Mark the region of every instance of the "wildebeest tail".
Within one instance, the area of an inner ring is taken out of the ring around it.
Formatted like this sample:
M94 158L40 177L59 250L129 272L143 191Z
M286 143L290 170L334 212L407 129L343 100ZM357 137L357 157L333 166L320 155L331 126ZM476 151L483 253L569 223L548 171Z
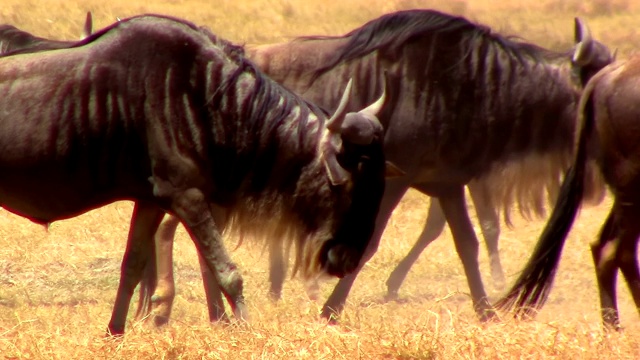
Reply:
M591 87L587 87L578 107L579 122L583 126L578 129L578 140L574 162L564 179L553 211L539 240L533 253L521 274L511 289L495 306L500 309L509 310L515 306L516 316L531 315L543 306L549 294L556 272L566 238L581 204L584 194L585 178L588 156L588 145L594 126L594 117L593 104L591 96Z

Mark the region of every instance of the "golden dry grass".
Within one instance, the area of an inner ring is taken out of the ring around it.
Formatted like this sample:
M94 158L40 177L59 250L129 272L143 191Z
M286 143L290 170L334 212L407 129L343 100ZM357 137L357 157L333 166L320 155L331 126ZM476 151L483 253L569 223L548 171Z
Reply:
M116 289L132 204L117 203L74 219L52 224L48 231L4 210L0 211L0 358L51 359L87 358L132 359L180 358L233 359L361 359L498 359L569 359L636 358L640 351L638 315L624 285L620 285L622 321L627 331L612 334L601 331L597 291L589 247L610 207L610 198L598 207L584 208L568 241L551 299L535 321L479 324L472 311L466 281L448 231L425 251L401 288L401 302L383 303L384 281L397 262L404 256L421 230L429 199L411 191L396 211L388 227L379 250L360 275L338 326L328 326L316 320L321 304L308 301L298 280L286 282L284 301L274 304L267 300L267 260L258 247L244 246L232 254L245 275L246 294L252 317L249 325L208 325L194 246L183 231L179 232L176 245L177 297L171 325L157 330L145 324L130 322L123 340L103 339ZM88 0L73 4L67 1L4 0L0 9L0 23L10 23L42 36L61 39L77 38L86 10L92 10L97 29L120 17L149 12L175 15L207 26L220 35L238 43L264 43L284 40L300 34L341 34L385 12L415 7L430 7L461 14L497 29L555 49L568 48L573 40L573 16L580 15L587 19L596 37L619 49L621 57L630 55L639 39L637 27L640 10L631 0L447 1L405 0L367 0L335 2L295 0L146 1L146 5L123 0L103 1ZM509 282L513 281L528 256L545 222L516 219L514 229L503 229L500 245ZM482 248L480 261L485 283L492 299L498 298L502 292L492 289L486 254ZM323 300L330 292L335 280L323 285Z

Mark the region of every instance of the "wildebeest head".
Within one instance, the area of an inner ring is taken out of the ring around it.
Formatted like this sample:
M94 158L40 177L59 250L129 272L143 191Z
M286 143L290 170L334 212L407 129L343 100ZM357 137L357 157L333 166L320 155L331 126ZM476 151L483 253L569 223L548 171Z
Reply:
M319 257L320 265L328 274L340 277L356 269L372 235L380 201L384 191L385 163L382 148L383 128L376 116L380 111L385 100L385 93L372 105L356 113L346 113L348 99L351 92L352 82L349 81L339 106L326 125L328 131L321 143L322 158L329 179L334 188L336 202L344 207L331 239L324 244L320 250ZM350 192L347 197L341 193L345 191ZM343 191L336 191L341 186Z
M585 85L587 81L601 69L614 61L614 55L612 55L607 46L593 39L588 25L579 18L575 18L575 37L576 47L572 59L573 65L579 68L582 85Z

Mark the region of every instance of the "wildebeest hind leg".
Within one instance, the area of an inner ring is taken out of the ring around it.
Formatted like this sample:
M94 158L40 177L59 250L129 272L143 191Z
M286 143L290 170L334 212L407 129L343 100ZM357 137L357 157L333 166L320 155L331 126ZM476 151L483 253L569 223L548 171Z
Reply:
M616 287L618 268L615 260L616 246L616 241L620 232L616 220L616 212L617 204L615 203L602 228L597 242L593 243L591 247L592 254L596 271L596 277L598 283L603 323L615 329L619 328L619 317L616 296Z
M621 261L620 269L626 280L634 302L636 306L636 310L640 311L640 274L638 271L638 260L636 256L638 247L638 236L636 232L636 237L634 238L629 237L630 243L621 244L619 250L624 253L620 253Z
M243 279L235 263L232 262L224 246L220 230L225 225L216 223L213 212L206 201L203 193L195 187L173 196L173 207L175 212L181 219L191 236L199 252L214 275L216 280L232 309L237 319L249 319L243 295Z
M175 283L173 273L173 244L177 227L181 221L175 216L171 215L167 215L160 225L155 237L156 251L156 273L152 275L158 280L151 301L153 308L154 321L157 327L165 324L169 321L172 307L175 297ZM208 266L202 257L198 252L198 256L210 320L213 322L221 320L228 320L224 310L224 305L220 288L215 277L209 270ZM216 224L221 224L221 226L226 223L226 213L221 209L216 210L212 209Z
M478 259L479 251L479 244L466 208L463 186L456 186L448 189L442 192L442 196L439 197L442 208L452 233L457 252L463 264L475 310L481 321L484 321L498 317L495 311L488 301L481 277Z
M141 282L139 307L138 311L140 316L145 316L149 315L149 310L152 312L155 325L160 326L166 324L169 320L176 292L175 287L173 263L173 244L177 227L180 223L179 219L172 215L165 215L154 236L155 246L154 263L150 262L145 270L144 277ZM144 304L150 304L150 309L141 309ZM144 299L143 296L150 296L150 299Z
M640 207L631 202L627 202L621 207L618 231L619 231L619 241L616 248L615 260L627 283L637 309L640 309L640 275L638 267L637 252L637 243L640 232L640 224L638 224L638 217L640 217Z
M282 242L276 241L270 241L268 249L269 255L269 277L270 285L269 296L274 300L279 300L282 295L282 291L286 273L286 264L284 256L284 248Z
M504 272L500 260L498 244L500 232L500 228L499 215L491 199L490 191L485 182L471 181L468 185L469 192L471 196L485 242L490 261L491 273L495 288L499 290L503 289L505 285L505 281Z
M429 244L439 237L445 227L446 221L438 199L434 197L432 197L425 225L421 234L417 241L409 252L398 264L389 277L386 283L387 287L387 300L391 300L397 298L399 289L411 268L420 255Z
M637 252L637 243L640 230L636 224L632 231L625 231L621 237L621 242L618 248L618 255L617 257L620 264L620 269L627 283L637 310L640 311L640 275L638 267ZM632 219L637 223L637 218Z
M160 208L148 203L137 202L134 207L131 221L126 250L122 261L120 281L112 314L108 329L108 335L123 335L127 316L131 298L135 288L141 279L145 264L148 258L153 256L153 245L152 240L164 213Z

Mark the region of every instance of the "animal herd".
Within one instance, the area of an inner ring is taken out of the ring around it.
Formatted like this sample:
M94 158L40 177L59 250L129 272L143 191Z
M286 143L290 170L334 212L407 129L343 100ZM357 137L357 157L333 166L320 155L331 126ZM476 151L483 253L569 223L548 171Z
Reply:
M233 232L242 237L265 241L269 253L271 296L280 298L287 268L289 249L294 249L294 270L312 284L321 273L341 278L322 308L321 318L337 322L358 272L374 254L391 213L410 187L432 197L429 215L418 241L387 279L387 297L394 298L413 263L448 223L468 281L474 310L481 321L497 318L496 308L531 314L545 304L567 235L583 199L601 200L605 183L616 198L593 249L604 323L619 328L615 288L618 269L625 277L635 303L640 310L640 274L636 256L640 209L640 128L636 92L640 84L640 57L617 62L606 46L593 39L587 24L575 19L575 47L560 53L502 34L458 16L422 9L394 12L372 20L342 36L307 36L286 43L242 47L216 36L206 28L178 18L158 15L142 15L120 20L94 33L89 16L82 41L56 41L37 37L8 24L0 26L0 207L41 224L70 218L115 201L132 200L135 204L108 333L122 335L135 287L141 285L138 317L152 316L158 326L169 321L175 293L172 258L173 236L180 223L187 229L197 248L211 321L226 319L224 298L238 319L249 319L243 293L243 278L224 246L223 235ZM514 207L543 216L545 199L556 203L537 247L512 289L493 307L488 300L478 265L479 244L465 204L465 186L469 187L490 255L492 276L498 287L505 284L498 254L499 216Z

